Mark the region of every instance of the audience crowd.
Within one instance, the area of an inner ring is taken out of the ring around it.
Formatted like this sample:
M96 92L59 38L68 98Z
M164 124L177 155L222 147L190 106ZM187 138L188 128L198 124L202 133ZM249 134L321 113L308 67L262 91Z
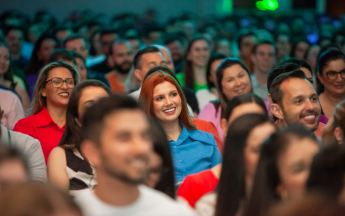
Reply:
M249 13L235 13L230 16L217 16L199 17L190 13L181 14L163 23L158 21L154 10L149 10L142 16L130 13L116 15L106 22L104 14L96 14L89 10L72 13L60 23L49 11L38 11L33 19L15 10L0 14L0 216L47 215L95 216L100 215L262 216L277 215L345 215L345 18L336 19L330 16L306 14L295 16Z

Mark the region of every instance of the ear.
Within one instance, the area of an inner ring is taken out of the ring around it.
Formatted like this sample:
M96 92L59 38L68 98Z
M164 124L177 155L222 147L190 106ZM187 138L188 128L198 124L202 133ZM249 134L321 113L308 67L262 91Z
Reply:
M81 144L81 150L82 152L90 163L91 164L95 167L99 167L101 164L101 156L100 151L98 147L95 146L97 145L90 140L84 140Z
M141 75L141 70L139 69L135 69L134 72L135 77L139 80L140 80L141 84L142 83L142 79L140 75Z
M82 126L81 122L77 119L79 118L75 118L76 125L77 124L80 128Z
M47 96L46 91L46 89L44 88L41 93L42 96L45 97Z
M275 103L271 103L270 108L273 115L278 118L283 120L284 118L283 111L281 107L277 104Z
M339 143L340 145L343 141L343 131L340 127L336 127L334 131L334 135L336 139Z
M272 104L273 103L272 98L270 94L268 94L267 98L270 104Z
M222 118L220 124L221 122L221 127L223 130L226 137L227 129L228 131L227 120L225 118Z
M288 193L284 186L280 183L277 187L276 189L276 193L280 196L282 200L286 199L288 197Z
M317 72L316 74L318 79L319 79L322 84L324 83L324 82L323 78L321 74Z

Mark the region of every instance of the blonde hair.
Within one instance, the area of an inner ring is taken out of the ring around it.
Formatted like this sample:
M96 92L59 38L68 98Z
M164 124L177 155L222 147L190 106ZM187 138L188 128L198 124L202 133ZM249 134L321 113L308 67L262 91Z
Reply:
M322 132L322 141L324 145L328 145L333 143L337 143L337 141L335 137L334 132L337 127L340 127L345 133L345 100L341 102L335 107L335 108L333 113L328 122L324 128Z
M45 87L47 79L51 70L57 68L67 68L71 73L73 77L75 86L80 80L80 77L78 71L72 66L62 61L57 61L49 64L44 67L40 70L33 94L33 100L31 105L30 114L33 115L38 113L47 105L46 102L46 97L42 97L42 92Z

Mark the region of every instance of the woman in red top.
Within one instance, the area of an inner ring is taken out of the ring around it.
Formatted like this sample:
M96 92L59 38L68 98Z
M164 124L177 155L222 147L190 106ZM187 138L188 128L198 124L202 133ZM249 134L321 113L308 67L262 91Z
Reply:
M54 62L46 66L41 70L34 90L32 107L31 112L31 116L22 119L18 121L14 128L14 130L31 136L39 140L41 144L46 163L52 149L57 146L63 134L66 118L66 107L72 90L79 80L79 75L74 67L61 61L57 62Z
M194 208L197 200L205 194L214 190L218 182L223 164L219 164L211 169L187 176L184 181L181 185L177 193L179 197L187 201ZM224 131L228 131L228 126L238 117L248 113L257 113L261 114L268 115L265 106L264 102L259 97L252 93L248 93L246 94L234 97L228 104L225 113L224 117L222 120L222 127Z

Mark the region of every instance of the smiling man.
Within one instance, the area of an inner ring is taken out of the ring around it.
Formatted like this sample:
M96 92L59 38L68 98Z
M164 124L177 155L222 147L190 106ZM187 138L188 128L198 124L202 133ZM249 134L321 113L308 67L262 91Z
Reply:
M321 137L321 132L325 124L319 123L321 114L321 110L319 102L318 97L311 83L307 80L303 71L298 69L294 71L282 74L275 78L271 86L271 96L272 98L271 111L275 117L279 119L276 123L277 126L282 127L285 125L292 123L296 123L302 125L308 129L312 132L314 132L316 136Z

